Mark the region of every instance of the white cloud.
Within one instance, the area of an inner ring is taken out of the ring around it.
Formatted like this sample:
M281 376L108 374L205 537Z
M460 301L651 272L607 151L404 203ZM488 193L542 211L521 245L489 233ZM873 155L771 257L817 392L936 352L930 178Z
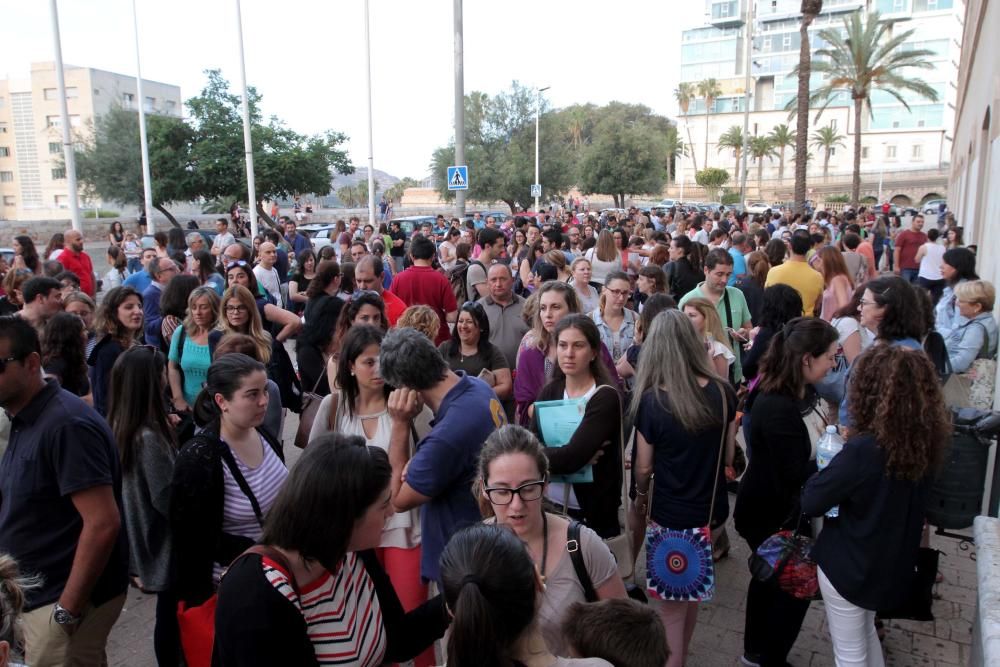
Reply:
M545 94L554 106L615 100L645 104L661 114L676 114L672 92L678 82L681 30L703 23L705 6L701 1L651 0L509 0L505 2L466 0L464 7L465 91L480 90L492 94L508 88L514 78L528 85L552 86ZM351 159L363 166L367 153L362 0L243 0L247 78L263 96L263 112L279 116L297 131L309 133L332 129L348 133ZM376 167L399 176L425 176L432 150L453 136L453 4L447 0L371 0L374 153ZM219 68L235 88L239 81L233 0L138 0L143 78L179 85L185 98L195 95L204 83L203 69ZM64 62L127 74L135 72L131 0L62 1L59 6ZM53 60L48 2L15 3L5 2L0 53L8 77L27 77L31 62Z

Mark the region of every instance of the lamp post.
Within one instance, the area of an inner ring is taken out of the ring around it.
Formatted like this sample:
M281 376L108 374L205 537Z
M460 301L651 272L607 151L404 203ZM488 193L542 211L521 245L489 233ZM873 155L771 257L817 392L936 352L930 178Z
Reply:
M464 41L463 0L454 0L453 5L454 49L454 83L455 165L465 165L464 142L465 138L464 97ZM460 219L464 218L466 207L466 190L458 190L455 194L455 215Z
M372 106L371 70L370 55L370 27L369 0L365 0L364 7L365 64L367 97L367 121L368 143L368 202L369 224L376 229L373 154Z
M144 105L145 99L144 95L141 68L140 45L136 4L136 0L133 0L132 4L136 53L136 78L138 105L138 115L140 134L140 143L144 200L148 230L150 234L154 233L155 228L152 211L153 210L148 143Z
M242 115L244 134L244 142L248 196L248 208L250 216L251 238L255 238L259 232L256 204L256 193L249 104L248 90L246 76L242 18L240 0L236 0L237 34L238 39L240 75L242 90Z
M536 89L536 128L535 139L535 173L534 184L540 184L539 165L539 122L540 114L541 92L548 90L550 86ZM539 201L540 197L536 195L534 198L534 207L535 213L539 213Z
M72 140L66 92L57 4L57 0L50 0L52 31L56 64L57 89L59 97L62 141L63 146L67 185L67 192L73 229L82 233L83 229L78 202L78 190L75 163L75 150Z
M745 49L745 107L743 117L743 138L740 183L740 204L745 207L746 203L747 166L749 149L749 118L752 95L751 93L752 79L751 75L754 8L753 0L747 2Z

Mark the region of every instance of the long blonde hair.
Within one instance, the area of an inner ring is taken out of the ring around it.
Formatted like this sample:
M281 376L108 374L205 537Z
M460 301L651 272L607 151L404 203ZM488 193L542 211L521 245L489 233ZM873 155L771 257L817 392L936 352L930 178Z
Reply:
M685 308L690 307L694 308L701 314L705 321L705 337L711 335L713 339L723 344L732 352L728 337L723 329L721 320L715 305L705 298L696 297L688 300L684 304Z
M260 361L266 365L269 361L271 356L271 335L263 329L261 317L254 297L248 289L240 285L234 284L225 291L222 298L217 328L225 333L237 333L249 335L255 341ZM247 331L241 331L231 326L224 310L230 299L237 299L248 311L248 320Z
M605 262L617 261L620 256L620 249L615 243L613 233L606 228L599 233L595 249L595 257L599 260Z
M214 312L216 322L218 321L220 312L220 299L214 288L206 285L202 285L194 289L188 297L187 308L187 314L183 322L184 331L190 336L196 332L199 327L195 324L193 314L194 306L197 301L202 298L208 298L210 306ZM210 330L212 326L207 327Z

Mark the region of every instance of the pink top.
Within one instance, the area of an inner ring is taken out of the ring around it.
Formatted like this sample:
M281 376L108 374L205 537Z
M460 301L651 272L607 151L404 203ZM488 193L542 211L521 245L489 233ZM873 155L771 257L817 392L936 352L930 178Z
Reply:
M838 302L837 296L838 288L846 293L850 298L851 292L850 284L847 278L841 275L837 275L823 291L822 300L821 318L828 322L832 321L834 314L843 304Z

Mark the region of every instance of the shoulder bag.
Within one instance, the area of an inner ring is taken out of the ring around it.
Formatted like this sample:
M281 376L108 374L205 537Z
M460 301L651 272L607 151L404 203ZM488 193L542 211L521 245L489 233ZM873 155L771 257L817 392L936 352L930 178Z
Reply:
M303 393L301 397L301 411L294 441L294 445L302 450L307 446L310 433L323 397L316 393L318 387L326 373L327 360L324 359L323 369L318 376L311 391Z
M714 594L714 567L711 526L718 487L718 479L729 428L728 398L724 386L718 383L722 404L722 422L718 456L713 472L714 478L709 512L705 525L691 529L674 529L660 526L649 520L646 532L646 582L647 592L656 599L665 601L698 602L711 600Z

